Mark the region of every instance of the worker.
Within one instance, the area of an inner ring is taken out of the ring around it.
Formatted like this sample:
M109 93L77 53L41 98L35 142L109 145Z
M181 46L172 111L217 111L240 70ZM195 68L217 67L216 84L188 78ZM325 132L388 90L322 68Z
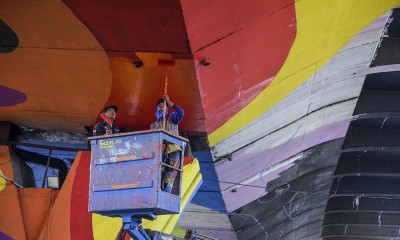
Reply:
M100 115L101 117L104 121L98 123L94 126L93 131L93 136L108 135L119 133L120 133L120 129L119 128L114 122L114 121L116 117L116 113L118 110L118 106L113 105L109 105L104 108L102 113Z
M178 125L182 119L184 114L184 110L179 106L175 104L170 100L168 95L164 94L163 98L158 99L155 111L156 121L151 124L150 129L162 129L163 120L164 116L164 101L166 102L166 106L165 113L166 117L165 122L165 129L170 132L174 135L179 136ZM180 160L182 155L182 150L180 146L176 144L168 143L165 146L164 151L163 162L174 167L175 168L179 169L181 164ZM166 192L171 193L175 179L177 175L178 171L172 168L166 167L162 177L161 190ZM168 106L171 106L175 111L171 114L168 113Z

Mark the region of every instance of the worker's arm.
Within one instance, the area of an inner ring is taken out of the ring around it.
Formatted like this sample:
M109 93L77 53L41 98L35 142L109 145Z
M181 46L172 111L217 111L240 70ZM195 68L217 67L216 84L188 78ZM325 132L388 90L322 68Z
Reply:
M98 136L103 135L105 134L104 129L104 128L101 123L99 123L95 125L93 129L93 136Z
M182 119L184 114L184 110L178 105L177 104L173 104L172 107L175 111L173 113L172 112L171 119L174 124L178 124Z

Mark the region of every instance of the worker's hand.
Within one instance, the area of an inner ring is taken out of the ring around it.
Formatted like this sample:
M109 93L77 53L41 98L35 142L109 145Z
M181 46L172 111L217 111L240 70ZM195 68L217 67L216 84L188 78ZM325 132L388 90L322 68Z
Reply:
M163 98L166 102L168 105L172 107L172 106L175 104L171 102L169 98L168 94L164 94Z
M168 94L164 94L163 97L164 100L169 104L170 101L169 98Z

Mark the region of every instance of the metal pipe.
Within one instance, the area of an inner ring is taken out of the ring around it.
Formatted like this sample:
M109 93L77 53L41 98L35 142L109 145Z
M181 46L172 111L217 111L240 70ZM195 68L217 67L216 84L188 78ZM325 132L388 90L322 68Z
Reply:
M214 240L218 240L218 239L211 237L198 233L196 233L196 235L207 239Z
M182 172L182 170L178 168L176 168L168 164L161 162L162 165L176 170Z
M17 183L5 176L1 174L0 173L0 177L1 177L8 181L16 186L20 188L23 188L23 186L21 186L21 185Z
M46 179L47 178L47 174L50 163L51 157L52 149L49 149L49 154L47 163L45 171L44 178L42 184L42 188L44 188Z

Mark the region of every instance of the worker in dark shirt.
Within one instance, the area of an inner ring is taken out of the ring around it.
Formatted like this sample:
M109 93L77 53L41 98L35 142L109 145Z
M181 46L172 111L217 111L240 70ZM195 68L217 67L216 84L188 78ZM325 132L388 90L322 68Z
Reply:
M166 101L166 107L171 106L174 110L173 114L168 115L168 108L166 108L166 114L165 129L175 135L179 137L178 124L182 119L184 114L184 110L179 106L171 101L166 93L164 96L157 101L156 110L155 108L156 121L151 124L150 129L160 129L162 128L164 108L164 101ZM164 151L163 162L172 166L175 168L180 168L180 161L182 154L182 150L180 146L176 144L168 143L165 147ZM165 171L163 174L162 179L161 190L171 193L175 179L177 175L178 171L172 168L166 167Z
M108 135L113 134L120 133L120 129L119 128L114 122L114 121L116 117L116 113L118 110L118 106L113 105L109 105L104 108L102 113L100 115L104 121L97 123L94 127L93 132L93 136Z

